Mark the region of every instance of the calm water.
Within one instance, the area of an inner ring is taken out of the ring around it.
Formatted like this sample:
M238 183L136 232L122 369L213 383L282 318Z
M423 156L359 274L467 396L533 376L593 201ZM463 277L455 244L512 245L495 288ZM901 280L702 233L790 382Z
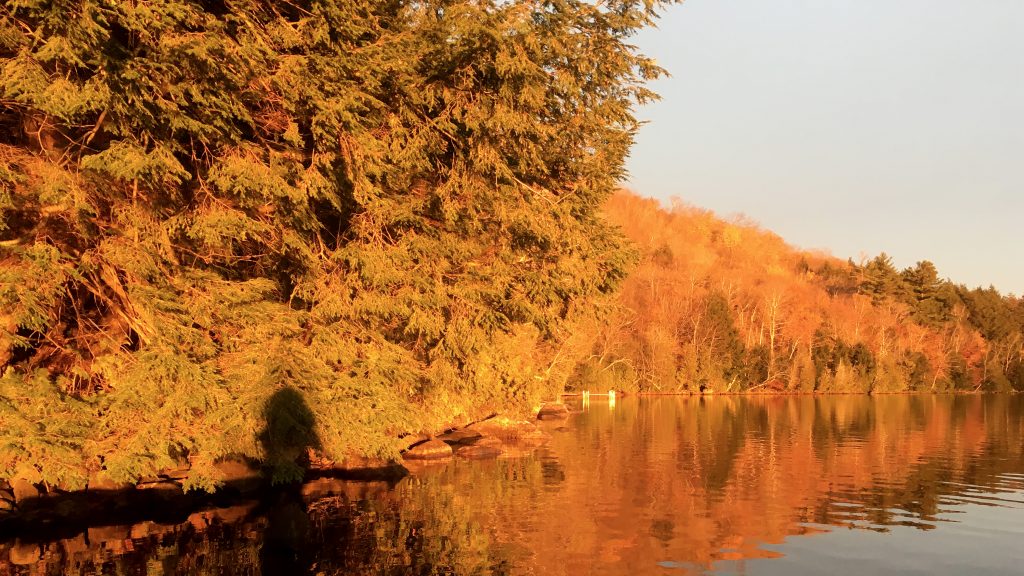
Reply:
M131 526L98 526L60 540L0 542L0 574L417 574L629 575L738 574L1024 574L1024 396L856 397L819 398L626 398L612 407L598 399L567 421L550 424L550 446L499 460L464 461L423 469L394 485L323 480L270 501L196 512L176 523L145 522Z

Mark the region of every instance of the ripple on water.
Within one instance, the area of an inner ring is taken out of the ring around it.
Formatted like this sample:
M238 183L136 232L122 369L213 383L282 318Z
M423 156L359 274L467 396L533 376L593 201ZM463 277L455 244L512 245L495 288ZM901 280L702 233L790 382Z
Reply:
M786 574L1010 574L1024 563L1024 397L902 397L624 398L612 408L597 400L554 430L548 446L493 461L462 461L426 468L394 485L371 489L309 490L307 499L285 497L239 512L185 511L180 519L161 525L149 520L105 530L100 519L71 533L52 531L0 542L0 575L74 573L175 573L268 574L285 573L505 575Z

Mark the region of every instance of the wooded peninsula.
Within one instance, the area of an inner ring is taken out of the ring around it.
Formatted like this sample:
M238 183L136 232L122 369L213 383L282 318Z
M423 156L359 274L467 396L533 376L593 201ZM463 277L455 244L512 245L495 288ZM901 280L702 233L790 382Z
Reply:
M0 5L0 479L79 489L98 477L127 484L188 462L185 488L213 490L223 479L217 463L234 458L260 463L277 482L302 478L301 459L396 458L411 436L429 434L494 413L525 413L569 390L700 393L773 392L1024 391L1024 305L1019 298L943 280L929 261L900 271L885 254L859 263L795 249L753 224L677 203L670 208L620 190L625 160L639 126L633 108L656 97L644 85L664 72L628 42L638 30L653 23L663 2L632 0L475 1L122 1L25 2Z

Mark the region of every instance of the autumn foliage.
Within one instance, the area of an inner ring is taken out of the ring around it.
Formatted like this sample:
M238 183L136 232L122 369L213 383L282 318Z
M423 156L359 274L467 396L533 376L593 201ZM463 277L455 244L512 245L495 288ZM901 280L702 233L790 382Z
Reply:
M649 392L737 392L748 391L847 392L1004 390L1024 388L1021 367L1022 306L1019 300L988 289L971 290L940 279L929 261L898 272L885 254L863 263L839 260L826 254L801 251L788 246L781 238L742 218L724 220L711 212L676 201L668 210L652 200L621 191L606 205L606 217L620 225L640 253L640 263L623 287L616 311L598 337L592 356L577 372L579 387L626 387Z

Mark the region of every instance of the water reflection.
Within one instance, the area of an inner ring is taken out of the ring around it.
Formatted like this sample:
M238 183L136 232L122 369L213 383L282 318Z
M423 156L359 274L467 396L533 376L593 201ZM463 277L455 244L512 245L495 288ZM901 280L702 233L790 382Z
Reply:
M259 552L260 566L263 574L302 574L308 572L313 563L314 552L309 545L309 537L311 526L311 521L304 502L298 490L283 490L271 499L269 509L265 510L266 524L263 530L263 542Z
M1024 402L1017 396L976 396L620 398L612 411L606 398L596 397L568 422L550 423L551 445L520 457L486 461L456 461L447 466L425 468L394 486L322 480L262 504L196 513L181 525L90 529L86 534L59 542L0 542L0 575L80 573L155 574L550 574L779 574L864 572L957 574L963 571L998 573L1018 568L1024 560L1019 542L1024 533Z

